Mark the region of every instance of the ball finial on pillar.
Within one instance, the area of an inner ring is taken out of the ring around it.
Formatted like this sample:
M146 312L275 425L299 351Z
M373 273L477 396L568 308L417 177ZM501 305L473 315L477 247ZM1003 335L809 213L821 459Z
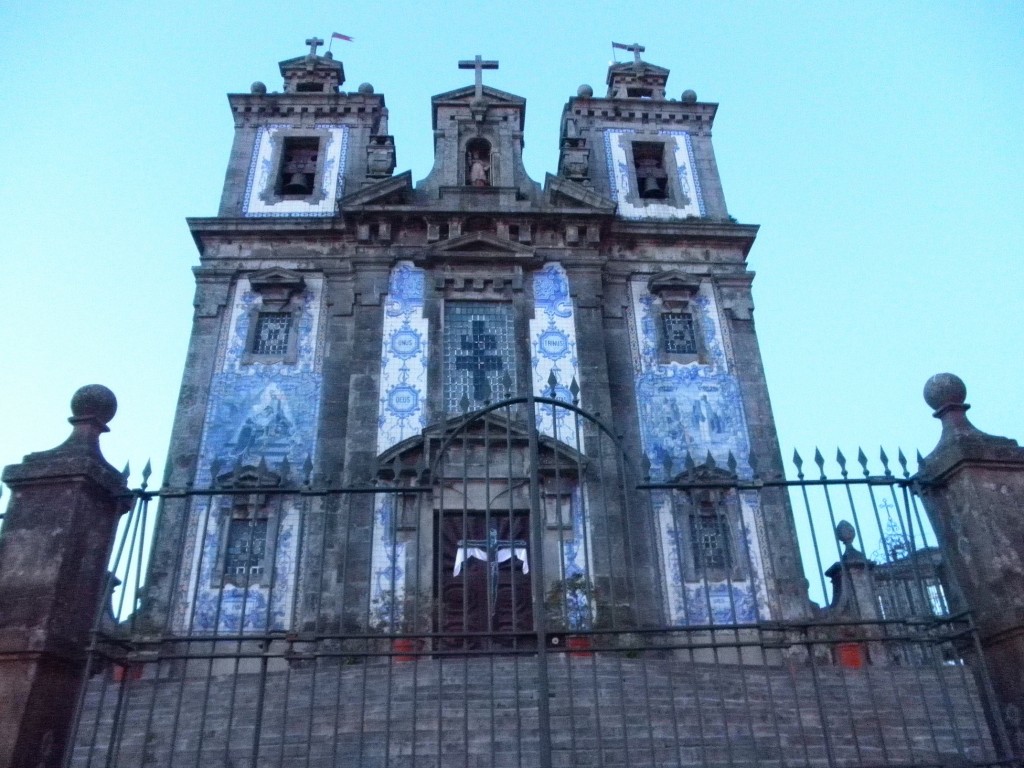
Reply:
M104 427L112 420L117 410L117 401L113 392L107 387L98 384L84 385L76 391L71 399L72 423L84 420L90 420Z
M966 398L966 387L963 381L953 373L940 373L929 378L924 387L924 400L937 413L951 406L964 406Z

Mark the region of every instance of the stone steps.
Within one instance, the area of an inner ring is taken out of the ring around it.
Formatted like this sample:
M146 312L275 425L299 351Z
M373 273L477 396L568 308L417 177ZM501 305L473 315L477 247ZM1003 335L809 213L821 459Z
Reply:
M447 767L525 768L539 765L538 663L535 655L438 659L425 656L407 663L380 659L351 664L322 659L277 672L201 675L194 661L189 675L142 678L118 684L95 677L89 686L72 766L101 766L170 768L180 766L268 768L274 766ZM994 759L980 705L967 671L961 667L841 669L836 667L762 666L693 663L665 656L633 659L601 652L589 657L548 656L550 740L553 766L827 766L857 766L937 765L962 752L977 763Z

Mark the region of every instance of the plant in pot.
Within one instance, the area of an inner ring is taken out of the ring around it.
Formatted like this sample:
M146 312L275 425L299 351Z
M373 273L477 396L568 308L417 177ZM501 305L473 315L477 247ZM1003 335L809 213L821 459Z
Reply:
M372 632L390 636L393 659L400 662L413 661L418 657L414 655L424 647L427 635L432 632L437 603L431 594L424 592L416 592L389 589L382 592L371 602L370 628Z
M597 614L597 600L595 586L580 572L562 579L555 581L548 590L545 601L546 613L550 630L566 632L566 645L572 656L589 656L592 645L591 635L583 634L593 629Z

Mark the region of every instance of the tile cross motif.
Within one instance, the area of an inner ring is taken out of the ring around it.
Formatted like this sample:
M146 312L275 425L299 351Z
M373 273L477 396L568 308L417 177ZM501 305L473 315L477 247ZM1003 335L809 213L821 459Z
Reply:
M473 380L473 399L477 401L489 400L490 388L488 380L488 372L499 371L504 367L502 356L496 352L498 346L497 337L493 334L486 333L486 323L482 320L473 320L471 326L471 334L461 336L460 348L468 354L455 356L456 369L471 371Z

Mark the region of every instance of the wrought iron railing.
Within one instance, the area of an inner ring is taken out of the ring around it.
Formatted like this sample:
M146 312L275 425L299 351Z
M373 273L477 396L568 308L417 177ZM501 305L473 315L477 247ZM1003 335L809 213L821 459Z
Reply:
M826 477L824 459L815 451L818 478L807 477L798 455L796 478L766 477L750 459L682 457L677 467L631 466L619 442L596 420L555 400L536 399L553 417L539 426L523 421L523 403L514 400L463 418L386 451L361 483L330 487L306 468L243 462L213 470L209 488L142 488L120 528L112 562L110 609L97 622L78 719L73 766L327 765L882 766L939 764L954 759L995 765L1005 753L1005 734L986 714L990 693L969 611L943 564L936 539L915 498L915 480L899 452L900 477L893 474L883 451L879 475L859 453L860 477L852 477L840 452L837 477ZM160 522L149 507L160 500Z

